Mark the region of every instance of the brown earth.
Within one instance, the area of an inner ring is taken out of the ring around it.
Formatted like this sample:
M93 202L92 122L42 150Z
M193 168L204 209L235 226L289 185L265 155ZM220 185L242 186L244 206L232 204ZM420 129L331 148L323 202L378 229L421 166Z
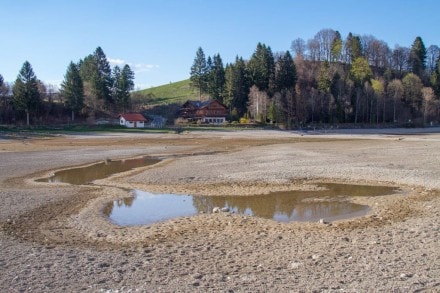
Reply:
M440 291L440 236L439 229L440 195L440 134L401 130L387 131L335 131L331 133L300 133L269 131L204 132L174 134L114 134L43 137L5 137L0 140L0 198L2 203L0 211L0 292L68 292L77 291L100 292L207 292L337 291L348 292L371 291L399 292L420 291ZM355 202L369 205L373 211L368 216L325 224L313 223L279 223L271 220L225 213L179 218L148 226L120 227L109 222L102 214L105 203L128 195L125 188L136 188L149 191L214 195L244 195L294 189L314 189L314 182L335 182L398 186L402 192L389 196L353 198ZM96 181L94 185L77 186L37 182L33 179L44 177L56 170L111 159L133 157L141 155L164 158L158 164L115 175L110 178Z

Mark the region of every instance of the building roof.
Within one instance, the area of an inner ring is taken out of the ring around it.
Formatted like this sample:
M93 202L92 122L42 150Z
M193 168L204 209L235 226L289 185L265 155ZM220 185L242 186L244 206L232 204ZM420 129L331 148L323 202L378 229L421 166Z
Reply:
M138 113L127 113L125 114L121 114L120 113L119 118L121 117L125 119L127 121L147 121L147 120L142 114Z
M226 108L226 106L225 106L221 103L216 100L214 100L210 99L212 100L200 101L188 100L186 103L190 104L195 107L201 109L208 106L212 103L214 102L218 102L218 103Z

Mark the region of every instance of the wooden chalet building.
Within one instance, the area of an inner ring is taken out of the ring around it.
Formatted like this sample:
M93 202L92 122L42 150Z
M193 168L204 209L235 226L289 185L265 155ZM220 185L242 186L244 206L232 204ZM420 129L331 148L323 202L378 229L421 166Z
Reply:
M198 122L210 124L223 124L226 120L227 115L228 117L228 110L227 106L216 100L198 101L193 101L189 100L184 103L179 111L179 117L186 119L190 122Z

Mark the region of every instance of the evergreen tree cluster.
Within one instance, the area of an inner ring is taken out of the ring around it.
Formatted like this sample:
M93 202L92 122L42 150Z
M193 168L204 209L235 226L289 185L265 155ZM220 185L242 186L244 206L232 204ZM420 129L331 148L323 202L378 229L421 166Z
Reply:
M71 113L71 121L75 121L75 114L81 113L87 116L93 115L98 111L113 115L119 112L124 112L130 108L130 94L134 87L134 73L127 64L121 69L118 65L112 69L102 48L98 47L93 54L87 56L76 63L70 61L60 89L59 100L63 102L62 106ZM55 90L53 86L46 86L37 78L30 63L25 61L13 85L5 84L0 74L0 103L1 109L0 122L14 122L23 111L26 115L26 123L29 127L31 117L35 120L50 116L54 106ZM46 115L42 115L43 99L45 103Z
M93 54L87 56L78 62L77 66L79 70L79 79L83 81L85 98L85 106L91 111L95 111L99 110L114 113L119 111L124 112L129 108L130 102L130 93L134 88L134 73L127 63L122 69L117 65L112 69L101 47L98 47ZM61 93L65 92L63 88ZM65 77L67 80L68 73Z
M211 58L206 59L202 48L198 48L190 74L193 86L198 89L199 96L217 99L229 107L232 120L248 116L256 121L282 123L289 127L320 123L350 123L377 124L382 123L416 124L440 123L440 51L438 46L432 45L426 48L421 37L416 38L411 47L403 47L396 45L393 50L385 42L370 35L356 35L350 32L344 40L339 32L331 29L323 29L307 42L301 38L292 41L291 48L292 56L290 51L273 53L270 47L260 42L248 60L237 56L234 62L223 67L219 53L213 57L220 63L213 63Z
M16 109L25 111L26 115L26 123L29 127L30 121L30 112L36 111L39 105L40 101L40 95L38 87L38 81L31 65L28 61L25 61L15 82L13 89L13 103Z
M206 58L203 50L200 46L196 52L196 56L190 72L190 77L191 83L193 88L197 90L200 100L203 94L209 94L212 98L217 100L222 101L223 99L225 80L225 71L222 60L219 54Z
M202 48L198 48L194 62L191 68L190 77L193 87L197 89L200 97L205 94L211 98L216 99L228 106L234 119L237 119L247 114L249 101L250 87L255 86L256 90L264 92L272 96L277 92L280 102L276 105L287 105L286 97L287 91L294 92L296 77L296 69L292 58L290 52L280 53L275 57L270 47L264 44L258 43L256 50L248 62L237 56L235 62L224 67L221 58L219 54L213 56L206 59ZM261 116L261 114L267 110L258 106L258 111L257 116Z

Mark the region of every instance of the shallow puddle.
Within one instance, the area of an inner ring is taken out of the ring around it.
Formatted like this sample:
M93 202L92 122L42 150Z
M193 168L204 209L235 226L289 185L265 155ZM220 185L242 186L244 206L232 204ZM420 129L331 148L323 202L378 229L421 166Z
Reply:
M377 196L397 193L398 189L392 187L337 184L318 184L326 190L314 191L300 191L278 192L265 195L245 196L200 196L165 194L156 194L134 190L135 196L111 202L105 207L103 212L114 223L121 226L127 226L146 225L178 217L191 216L201 213L211 213L214 207L228 208L235 213L260 217L282 222L299 221L317 221L322 218L329 221L344 219L365 215L369 210L368 206L351 203L348 198L354 196Z
M86 184L98 179L102 179L114 174L127 171L136 168L155 164L161 160L147 157L143 157L141 158L137 158L112 161L108 160L88 166L69 169L56 172L52 177L36 180L40 182L59 183L67 183L79 185Z

